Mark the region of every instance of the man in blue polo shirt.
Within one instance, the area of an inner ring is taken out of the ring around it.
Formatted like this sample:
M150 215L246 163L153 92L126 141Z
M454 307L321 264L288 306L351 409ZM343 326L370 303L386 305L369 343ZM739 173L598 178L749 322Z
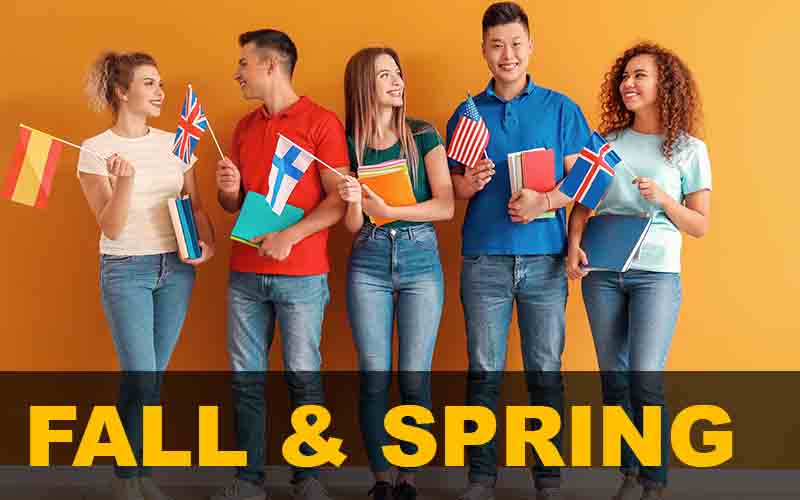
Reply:
M509 2L492 4L483 16L483 55L493 76L485 90L473 99L490 133L487 156L470 169L450 159L451 171L456 196L469 202L463 226L461 297L467 329L469 364L468 404L489 407L495 412L506 359L507 339L513 304L517 304L522 353L531 404L549 406L563 414L563 388L560 372L564 345L567 286L564 264L567 233L564 208L571 200L557 189L545 194L525 189L511 195L507 154L540 147L555 150L555 182L562 180L590 136L590 130L579 107L566 96L537 85L526 71L533 45L526 14L519 5ZM497 474L497 443L493 440L488 444L469 448L470 486L460 498L464 500L492 500ZM557 498L560 490L560 468L541 466L538 457L532 470L538 499ZM465 103L454 112L447 126L448 146ZM535 218L549 209L556 209L555 218ZM561 434L554 441L561 449Z

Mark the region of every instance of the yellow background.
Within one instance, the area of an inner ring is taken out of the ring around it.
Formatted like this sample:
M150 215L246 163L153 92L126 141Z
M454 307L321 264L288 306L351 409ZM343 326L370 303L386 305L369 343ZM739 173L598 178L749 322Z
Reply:
M704 138L710 149L714 181L711 233L701 240L686 239L683 264L684 301L668 364L671 370L764 370L800 368L800 340L796 317L800 268L796 217L798 172L792 149L796 142L796 83L800 77L793 50L800 44L796 23L800 13L796 1L765 1L739 6L723 0L643 1L627 4L581 1L541 1L522 2L531 19L535 44L530 69L537 83L568 94L582 107L592 125L597 125L599 85L615 57L635 41L651 39L677 51L693 70L699 82L705 110ZM248 30L271 26L289 32L299 49L295 88L343 116L343 70L348 57L363 46L388 45L398 50L405 70L410 114L433 122L441 132L448 117L467 91L479 93L490 77L480 53L482 11L490 2L448 2L412 0L401 2L158 2L67 2L7 1L0 45L3 74L0 95L0 172L3 176L16 140L19 121L78 143L110 126L110 117L91 113L82 94L82 76L102 49L146 51L155 55L166 83L167 103L155 126L174 131L186 83L192 82L225 149L237 119L257 104L243 101L231 76L238 57L237 34ZM77 152L69 148L63 153L47 210L37 210L5 201L1 203L0 370L109 370L118 366L100 303L98 285L97 226L83 198L75 174ZM210 137L204 137L198 150L197 176L218 236L217 257L200 270L189 315L170 368L184 370L226 369L225 299L232 218L216 205L213 175L217 154ZM434 360L435 369L462 369L467 365L461 305L458 296L460 231L465 206L459 203L455 220L438 225L447 289L444 317ZM356 361L345 309L344 278L351 237L339 226L330 238L332 300L326 314L322 347L325 369L353 369ZM570 285L565 369L595 370L595 356L578 286ZM517 330L512 327L508 368L521 369ZM280 367L279 344L274 345L270 366Z

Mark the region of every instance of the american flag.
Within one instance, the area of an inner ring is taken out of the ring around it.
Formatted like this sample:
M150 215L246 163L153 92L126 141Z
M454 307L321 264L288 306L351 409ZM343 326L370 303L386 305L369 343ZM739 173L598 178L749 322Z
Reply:
M473 167L485 151L488 144L490 135L488 129L483 121L471 96L468 95L464 109L454 130L447 154L450 158L463 164L468 167Z
M204 111L201 106L198 99L191 86L189 85L182 109L179 122L174 141L173 148L173 153L185 163L190 165L193 152L202 135L208 129L208 121Z
M600 134L594 131L587 144L582 150L569 173L565 179L560 189L565 194L574 200L589 208L595 209L605 195L612 183L616 166L624 165L618 155Z

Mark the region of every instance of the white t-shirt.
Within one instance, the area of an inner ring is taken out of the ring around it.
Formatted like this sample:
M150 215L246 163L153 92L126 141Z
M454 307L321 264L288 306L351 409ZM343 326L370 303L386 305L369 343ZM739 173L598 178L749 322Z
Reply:
M166 200L180 196L183 188L183 174L190 169L196 160L194 156L188 166L172 153L174 134L150 127L147 135L136 138L126 138L113 133L110 129L84 141L82 145L107 158L116 152L135 167L134 187L126 225L117 240L111 240L101 233L100 253L111 255L152 255L177 251L177 244ZM78 163L78 172L100 175L110 177L113 186L116 178L108 174L106 164L94 155L81 150Z

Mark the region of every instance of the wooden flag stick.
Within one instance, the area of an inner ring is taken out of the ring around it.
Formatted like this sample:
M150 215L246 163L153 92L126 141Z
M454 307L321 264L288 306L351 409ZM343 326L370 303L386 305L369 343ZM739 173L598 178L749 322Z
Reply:
M301 148L288 138L279 133L279 136L283 138L305 152L314 159L332 171L340 177L345 179L345 176L322 160L317 157L311 153L302 148Z
M49 136L51 138L62 143L87 152L94 155L101 160L105 162L108 158L105 158L97 152L88 148L80 146L42 131L33 128L26 125L20 123L19 126L34 132Z
M209 130L221 158L224 161L225 157L223 153L215 135L213 129L210 124L210 121L207 121Z
M211 126L209 118L208 120L208 116L206 113L206 121L208 125L209 132L210 132L213 140L219 153L221 159L225 159L224 155L219 144L212 127ZM188 89L192 89L192 86L190 82L188 85Z

